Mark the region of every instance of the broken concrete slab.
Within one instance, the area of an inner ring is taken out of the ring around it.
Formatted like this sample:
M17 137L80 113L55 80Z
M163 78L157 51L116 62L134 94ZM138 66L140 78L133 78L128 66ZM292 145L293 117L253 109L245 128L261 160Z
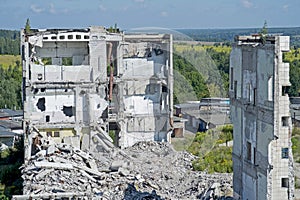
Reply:
M46 175L54 171L54 168L49 168L51 169L42 169L35 177L36 180L38 181L45 177Z
M129 176L130 174L130 170L129 170L125 168L121 167L119 168L118 169L118 173L122 176Z
M113 171L118 171L118 169L124 165L124 161L116 160L112 162L110 166L110 170Z
M98 167L95 160L91 159L89 160L86 161L86 162L89 167L93 170L97 170L98 172Z
M63 143L66 143L74 147L75 148L81 149L80 148L80 137L78 136L67 136L69 137L64 137L63 139Z
M59 143L58 142L57 147L59 150L69 152L73 150L71 149L73 149L71 145L64 143Z
M90 180L94 182L97 182L97 180L95 179L83 170L80 170L81 174L86 177Z
M56 149L55 145L53 144L54 145L50 145L47 149L47 155L51 155L55 153Z
M38 161L40 162L35 161L34 164L37 168L43 168L58 169L73 169L73 165L68 163L58 163L52 162L42 161Z
M85 171L91 174L101 177L102 174L97 170L98 171L89 168L85 166L83 166L76 164L78 165L74 165L74 167L80 170L80 169Z
M20 200L37 199L53 199L70 198L77 198L90 197L93 195L83 192L71 192L61 193L57 192L59 193L44 193L40 194L24 195L17 195L13 196L12 200Z
M91 147L90 146L90 136L87 134L83 134L82 139L81 146L81 150L84 151L89 151Z

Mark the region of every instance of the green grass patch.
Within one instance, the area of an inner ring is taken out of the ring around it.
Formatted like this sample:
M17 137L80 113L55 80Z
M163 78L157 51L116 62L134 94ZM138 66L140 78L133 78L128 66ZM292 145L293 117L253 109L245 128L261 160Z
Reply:
M296 175L295 178L295 189L300 189L300 180Z
M0 183L0 194L4 194L3 193L5 187L6 186Z
M3 159L7 158L9 155L10 151L7 149L0 152L0 158ZM1 165L1 160L0 163Z
M15 55L17 56L11 55L0 55L0 65L1 67L1 64L4 69L8 69L10 65L11 67L12 65L12 67L17 65L17 63L16 65L17 61L19 66L21 62L21 58L20 55Z
M292 136L298 136L296 135L300 136L300 128L294 127L292 131Z
M232 147L216 147L209 152L203 157L201 157L196 160L192 163L194 170L202 171L206 170L208 173L212 173L216 172L221 173L230 173L233 171L232 164Z
M232 164L232 147L223 146L219 146L219 144L222 144L232 140L233 139L232 135L233 127L232 125L226 125L219 128L207 131L208 132L198 132L195 137L192 144L188 149L189 152L199 157L199 158L192 163L194 170L202 171L206 171L209 173L219 172L220 173L230 173L233 171Z
M292 139L291 137L292 144L292 148L294 161L300 163L300 128L294 127L292 131Z
M1 183L0 199L11 199L13 195L15 195L22 194L23 182L22 178L21 177L21 172L20 167L24 161L24 141L22 137L21 139L16 141L15 146L16 147L8 149L8 156L5 152L5 157L1 157L0 160L0 185Z
M283 56L284 57L284 61L287 62L292 62L296 60L300 60L300 48L296 48L298 49L292 49L288 52L285 52Z
M298 135L293 137L292 138L292 147L293 155L295 162L296 162L300 163L300 136Z
M171 139L171 143L173 147L176 151L183 151L188 149L192 143L194 139L195 135L196 134L187 134L187 132L184 136L184 138L173 138Z
M4 192L5 188L5 185L4 185L0 183L0 199L3 200L8 200L9 198L5 196Z
M185 51L192 51L190 50L197 51L205 51L209 48L211 48L217 52L223 52L230 53L231 49L231 47L230 46L226 46L218 45L219 46L211 45L203 45L199 44L195 45L187 44L174 44L174 49L176 53L181 53Z
M3 200L8 200L9 199L5 194L5 185L0 183L0 199ZM4 168L8 165L0 165L0 171L4 170Z

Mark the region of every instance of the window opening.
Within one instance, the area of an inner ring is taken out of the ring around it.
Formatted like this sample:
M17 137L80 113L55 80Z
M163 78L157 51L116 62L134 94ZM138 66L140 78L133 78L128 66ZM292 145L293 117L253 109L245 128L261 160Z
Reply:
M45 98L39 98L37 104L36 103L37 108L41 111L45 111L46 109L45 102Z
M48 115L46 115L46 122L50 122L50 116Z
M62 110L65 115L69 117L72 117L74 115L73 111L73 107L71 106L63 106L63 109Z
M289 126L289 117L285 117L287 116L283 117L282 118L282 126L287 127Z
M281 152L282 156L281 154L282 159L287 159L289 154L288 151L290 150L287 148L282 148L282 154Z
M283 187L288 188L289 184L289 179L287 178L282 178L281 181L281 187Z
M247 150L247 160L251 161L251 143L249 142L248 141L246 146Z
M58 132L54 132L54 136L52 137L60 137L60 133Z

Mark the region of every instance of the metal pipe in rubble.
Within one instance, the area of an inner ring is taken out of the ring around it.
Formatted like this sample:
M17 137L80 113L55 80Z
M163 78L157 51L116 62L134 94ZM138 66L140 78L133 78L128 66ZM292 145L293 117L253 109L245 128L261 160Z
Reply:
M110 71L109 86L110 84L109 93L109 99L110 103L112 101L112 97L113 83L113 67L112 54L112 50L113 44L111 42L107 42L108 51L107 64L108 62L110 67Z

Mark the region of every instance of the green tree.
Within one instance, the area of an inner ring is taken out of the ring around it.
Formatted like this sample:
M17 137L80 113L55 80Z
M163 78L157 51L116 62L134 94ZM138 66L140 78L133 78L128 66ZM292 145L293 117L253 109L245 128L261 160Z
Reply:
M265 20L264 24L260 32L261 35L267 35L268 34L267 21Z
M291 86L288 92L289 94L289 96L293 96L295 97L299 96L300 88L300 60L295 60L291 62L290 63L290 78Z
M216 66L219 71L219 73L217 77L215 77L212 75L210 75L207 82L216 84L219 88L223 88L225 90L223 91L228 91L229 87L229 64L230 52L228 51L219 51L221 52L216 51L213 47L210 47L206 49L207 54L211 57L214 62ZM223 80L221 81L217 81L215 80L220 78L219 77Z
M266 19L264 23L264 24L260 32L259 33L260 37L261 35L261 40L264 45L266 42L266 37L268 33L267 24Z
M233 169L232 168L232 147L224 146L220 146L218 145L229 141L233 139L232 133L233 131L233 125L225 125L219 128L205 132L200 132L196 133L195 137L192 143L188 149L189 152L200 157L193 162L193 169L201 171L206 170L210 173L216 172L225 173L231 173ZM200 151L209 147L213 147L204 153Z
M23 181L21 177L21 172L20 168L22 164L24 161L24 142L23 138L20 138L16 143L14 148L10 148L8 151L8 155L5 157L0 157L0 183L4 185L5 186L4 191L4 195L10 199L11 199L13 195L23 194L22 193L22 189Z
M19 55L20 43L20 38L18 34L16 36L17 31L12 31L0 30L0 54L17 55Z
M28 34L31 32L30 22L29 18L27 18L25 26L25 33Z
M220 143L226 143L226 147L227 146L229 145L227 143L232 140L233 140L233 125L229 124L231 125L225 125L221 128L221 132L219 137Z
M3 69L3 68L0 64L0 108L4 108L5 107L13 109L15 108L20 109L22 106L21 90L22 82L22 72L20 64L19 66L17 65L13 67L11 66L10 65L8 69Z
M174 54L173 60L174 66L174 70L175 70L180 73L179 74L183 76L188 84L192 87L198 100L204 97L208 97L209 96L209 92L207 86L203 77L195 68L191 63L182 57L178 55ZM176 102L178 99L177 95L181 95L175 93L174 97L174 102L177 103L182 103L180 102ZM176 84L180 84L175 81L174 86L176 88Z
M218 172L219 173L230 173L233 171L232 164L232 148L230 147L217 147L208 153L208 154L201 158L199 158L192 163L194 170L196 170L200 171L207 170L209 174L210 173Z

